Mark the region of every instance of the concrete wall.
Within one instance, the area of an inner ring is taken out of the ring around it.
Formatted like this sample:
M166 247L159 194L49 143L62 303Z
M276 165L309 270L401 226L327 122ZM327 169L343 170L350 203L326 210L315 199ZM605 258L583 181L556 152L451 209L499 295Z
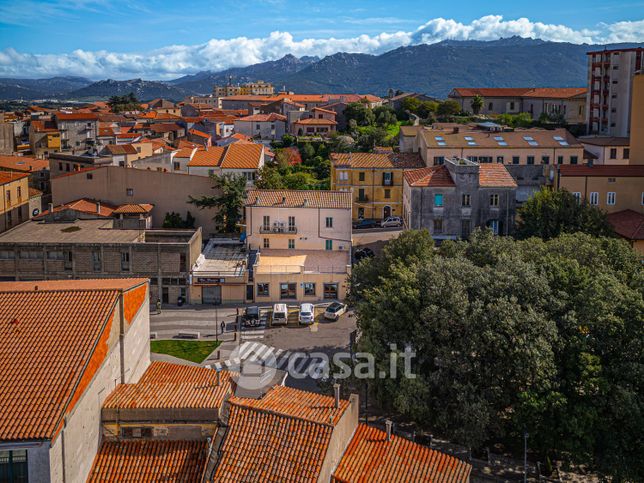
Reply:
M331 477L333 472L337 467L357 428L359 423L359 399L357 394L351 394L349 401L349 405L340 419L333 429L323 464L317 482L324 483L331 481Z
M644 164L644 71L633 78L633 84L631 118L631 143L630 164Z
M350 272L350 266L346 266L346 273L256 273L254 277L255 302L260 303L272 303L281 302L285 303L314 302L324 300L324 283L330 283L337 284L338 292L337 300L343 300L346 298L347 286L347 279ZM296 299L280 299L280 283L296 283ZM261 283L269 283L269 296L257 296L257 285ZM309 296L304 295L303 283L315 283L315 295ZM339 270L343 267L336 267Z
M85 197L95 198L116 205L128 203L151 203L155 205L152 215L153 227L161 227L166 213L174 211L180 213L184 219L188 210L196 219L195 226L201 226L206 237L216 231L212 220L217 210L213 208L201 210L188 202L190 196L197 197L204 195L214 196L218 193L212 189L212 181L207 177L109 166L88 172L52 179L53 204L57 205ZM127 194L130 187L133 191L132 197ZM87 178L90 173L91 179Z
M642 199L644 191L644 178L640 177L625 177L577 176L560 176L558 184L559 188L568 190L573 193L580 193L582 200L590 200L591 193L598 192L599 208L609 213L630 209L638 212L644 214L644 206L642 203ZM607 192L616 192L614 205L607 205Z
M268 139L272 140L277 139L281 139L286 132L286 124L284 121L264 122L245 121L235 120L235 133L241 133L254 138Z

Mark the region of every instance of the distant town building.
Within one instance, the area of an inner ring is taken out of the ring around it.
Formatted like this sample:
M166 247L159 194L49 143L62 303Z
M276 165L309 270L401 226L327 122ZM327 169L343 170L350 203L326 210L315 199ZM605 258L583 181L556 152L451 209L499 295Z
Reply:
M644 68L644 47L635 48L595 51L588 52L588 74L587 113L586 122L588 134L594 134L612 137L630 137L630 130L633 84L635 74ZM643 111L644 106L632 106Z
M29 174L25 172L9 171L0 171L0 232L3 232L31 218L29 210Z
M232 83L222 86L213 86L213 96L217 98L241 95L267 95L265 96L273 95L275 90L272 84L259 80L257 81L234 85Z
M26 156L4 155L0 155L0 172L12 171L22 173L28 173L29 177L29 187L41 192L42 201L45 207L51 200L51 191L49 161Z
M257 114L235 119L235 132L243 134L252 138L263 140L276 140L281 139L286 132L286 117L279 114Z
M53 115L60 133L61 145L61 151L71 151L72 154L79 153L83 153L95 147L98 131L98 119L96 114L92 113L73 112L73 113L58 112Z

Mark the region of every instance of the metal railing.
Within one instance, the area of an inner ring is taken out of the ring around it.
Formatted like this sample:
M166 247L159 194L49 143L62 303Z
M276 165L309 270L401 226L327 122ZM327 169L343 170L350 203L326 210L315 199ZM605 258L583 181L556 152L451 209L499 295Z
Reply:
M297 227L290 225L274 225L272 226L261 226L259 230L260 234L297 234Z

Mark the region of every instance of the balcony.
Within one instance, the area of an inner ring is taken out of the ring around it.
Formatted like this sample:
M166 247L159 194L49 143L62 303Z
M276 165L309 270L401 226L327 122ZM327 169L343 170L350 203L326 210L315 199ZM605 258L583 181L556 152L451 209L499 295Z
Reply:
M292 225L286 225L283 223L274 223L273 225L269 226L264 225L260 227L259 232L262 234L297 234L297 227Z

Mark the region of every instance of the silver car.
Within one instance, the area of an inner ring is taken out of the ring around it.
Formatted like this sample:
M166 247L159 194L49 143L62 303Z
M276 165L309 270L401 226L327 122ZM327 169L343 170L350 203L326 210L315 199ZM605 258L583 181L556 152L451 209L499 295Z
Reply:
M393 216L385 219L381 222L381 227L385 228L388 227L401 227L403 224L401 217Z
M347 309L347 305L337 302L332 302L326 309L324 313L324 318L328 320L332 320L337 321L341 315L345 313Z

